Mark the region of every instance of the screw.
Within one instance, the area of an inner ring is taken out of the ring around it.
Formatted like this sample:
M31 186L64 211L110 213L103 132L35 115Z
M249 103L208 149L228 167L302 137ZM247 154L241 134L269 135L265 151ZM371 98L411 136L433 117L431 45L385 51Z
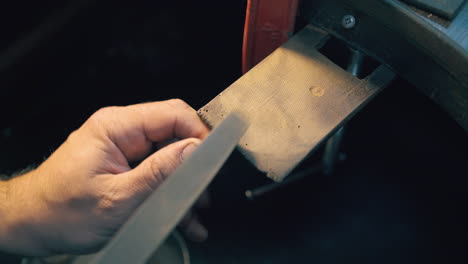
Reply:
M355 17L351 15L345 15L342 19L342 26L347 29L350 29L354 27L356 22Z

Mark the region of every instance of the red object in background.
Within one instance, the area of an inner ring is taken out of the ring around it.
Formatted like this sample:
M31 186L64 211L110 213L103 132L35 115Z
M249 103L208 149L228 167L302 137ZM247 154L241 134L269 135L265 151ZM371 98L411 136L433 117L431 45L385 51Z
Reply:
M248 0L244 33L242 61L242 70L244 74L266 57L272 52L288 40L288 35L293 32L298 3L298 0Z

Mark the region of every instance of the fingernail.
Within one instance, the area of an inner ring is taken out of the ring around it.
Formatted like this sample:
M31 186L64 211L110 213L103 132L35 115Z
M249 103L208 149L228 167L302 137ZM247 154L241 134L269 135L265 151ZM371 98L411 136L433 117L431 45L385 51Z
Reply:
M191 143L185 147L181 155L181 161L183 161L187 159L195 150L198 146L200 144L195 143Z

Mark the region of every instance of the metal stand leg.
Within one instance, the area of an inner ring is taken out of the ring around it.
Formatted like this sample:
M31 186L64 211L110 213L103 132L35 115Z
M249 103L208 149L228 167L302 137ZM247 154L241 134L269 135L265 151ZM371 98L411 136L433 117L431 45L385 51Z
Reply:
M333 174L337 161L339 158L339 152L344 133L344 127L341 127L334 136L333 136L327 141L322 159L323 167L323 172L325 175L329 175ZM362 64L364 59L364 55L360 52L351 48L351 56L350 61L346 70L355 76L359 76Z
M327 142L325 146L325 149L322 157L323 171L324 175L329 175L333 174L338 159L341 143L343 138L344 132L344 127L341 127Z

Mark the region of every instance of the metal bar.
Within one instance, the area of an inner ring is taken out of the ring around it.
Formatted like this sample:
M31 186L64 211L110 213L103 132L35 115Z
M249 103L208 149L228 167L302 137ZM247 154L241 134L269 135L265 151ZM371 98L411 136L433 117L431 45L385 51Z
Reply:
M290 184L298 181L311 174L318 173L323 170L322 164L317 164L317 165L310 167L288 176L286 179L280 182L275 182L250 190L245 191L245 195L249 200L253 200L271 192L286 186Z
M237 113L232 113L225 119L181 166L144 202L104 249L94 257L90 263L97 264L113 264L144 263L165 239L211 181L227 159L248 127L248 123Z

